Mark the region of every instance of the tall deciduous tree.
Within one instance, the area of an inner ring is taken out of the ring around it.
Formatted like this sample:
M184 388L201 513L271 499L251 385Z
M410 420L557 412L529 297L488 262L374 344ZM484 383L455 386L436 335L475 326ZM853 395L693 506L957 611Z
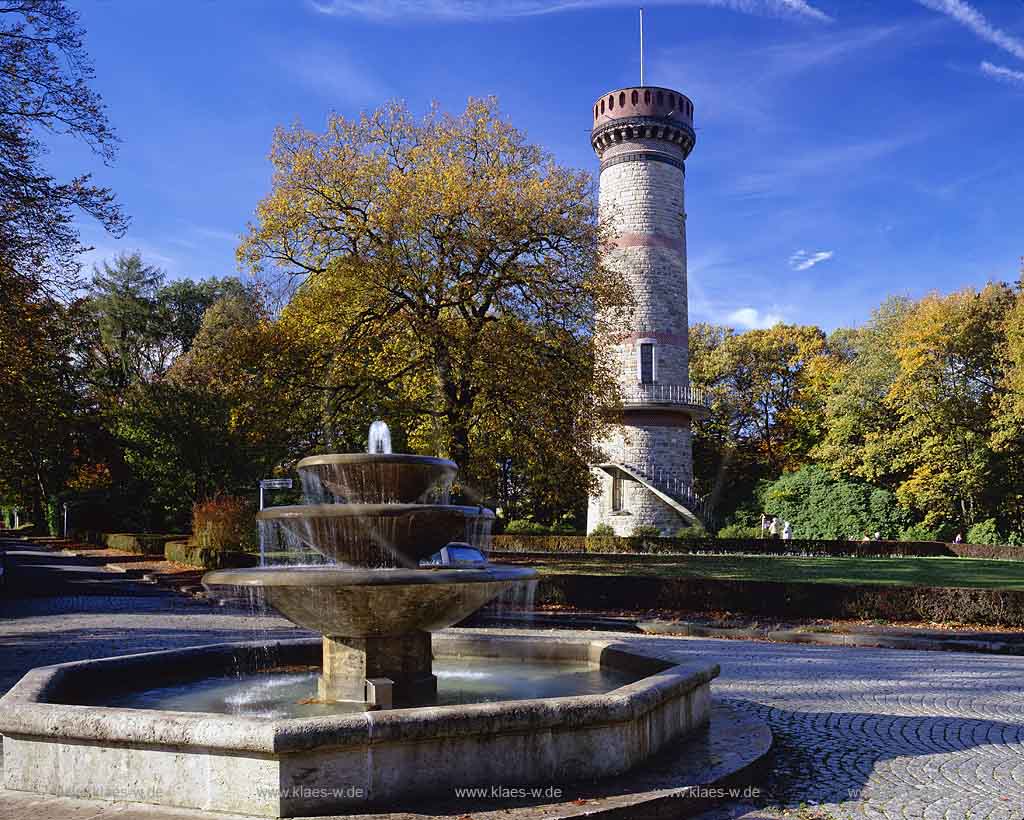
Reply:
M832 356L829 368L817 385L824 402L824 435L812 453L815 459L837 474L853 476L894 489L906 475L897 466L898 454L903 448L893 408L888 399L900 372L898 350L901 328L915 304L906 298L889 298L874 311L870 320L862 327L836 331L831 342Z
M495 439L514 457L527 452L570 463L584 476L603 408L614 401L613 381L591 344L598 316L613 316L630 300L626 284L600 264L603 237L596 218L591 176L558 167L550 156L500 117L494 100L471 100L463 113L449 116L435 109L419 122L401 105L390 105L356 120L332 117L324 134L297 127L277 131L271 156L275 171L272 191L257 207L257 218L239 250L240 259L256 271L276 270L302 282L281 320L319 351L319 359L293 375L323 407L378 407L400 421L412 446L443 452L480 481L493 469ZM515 429L515 441L505 441L496 431Z
M809 461L809 451L821 435L821 399L815 386L827 355L826 335L815 326L780 325L737 334L732 328L704 325L691 327L691 381L711 391L712 415L696 424L694 441L695 471L702 491L711 494L720 517L729 517L744 502L752 502L757 482L778 477L783 470L796 468Z
M901 501L925 512L925 524L959 520L964 526L977 522L995 503L1002 477L993 472L994 462L990 444L998 387L1003 378L1002 348L1007 317L1014 305L1014 294L1006 285L991 283L979 291L970 287L947 296L931 295L922 299L900 325L896 348L900 369L886 400L890 408L899 415L902 447L895 466L908 474L896 492Z
M117 141L108 123L102 99L89 85L94 72L82 42L83 34L78 15L61 0L19 0L0 6L0 200L5 204L0 213L0 256L13 274L37 287L64 288L76 285L82 244L73 219L81 212L90 215L117 236L127 224L110 190L92 184L89 173L68 180L60 182L45 171L40 163L45 151L39 132L70 135L84 141L104 162L113 159Z
M992 445L996 455L995 469L1003 478L1003 490L1001 498L1001 511L1006 530L1024 535L1024 268L1015 290L1014 304L1006 314L1003 330L1005 341L1001 349L1002 376L998 385L992 435Z

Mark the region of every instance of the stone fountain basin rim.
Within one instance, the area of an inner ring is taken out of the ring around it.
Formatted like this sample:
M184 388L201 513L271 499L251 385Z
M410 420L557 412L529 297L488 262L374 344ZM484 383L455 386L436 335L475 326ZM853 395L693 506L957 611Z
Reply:
M710 683L721 672L718 664L705 661L676 662L649 650L614 640L436 633L433 644L436 656L517 657L596 663L644 675L641 679L603 694L415 708L308 718L266 719L206 713L53 703L66 689L86 685L97 688L130 679L141 687L140 674L188 669L197 678L237 668L240 656L252 662L273 646L283 662L317 662L321 651L321 639L226 643L73 662L32 669L0 701L0 734L11 738L135 747L272 755L368 746L372 744L543 732L552 730L571 731L636 722L647 714Z
M446 513L452 517L460 515L465 518L492 519L496 516L492 511L483 507L437 504L391 503L328 504L285 505L272 507L257 512L256 519L261 520L315 518L350 518L359 517L368 519L398 517L420 512Z
M332 566L295 567L279 566L218 570L207 573L202 578L203 585L258 587L281 586L294 587L402 586L426 584L461 584L533 581L539 573L533 568L499 565L478 568L362 569L354 569Z
M457 464L450 460L438 457L399 453L337 453L314 455L303 458L296 465L296 469L322 465L339 464L408 464L427 465L441 467L454 473L458 470Z

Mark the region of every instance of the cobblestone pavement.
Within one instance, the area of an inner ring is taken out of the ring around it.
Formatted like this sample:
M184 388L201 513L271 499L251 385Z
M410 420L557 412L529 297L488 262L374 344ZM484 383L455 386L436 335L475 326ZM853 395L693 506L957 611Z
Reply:
M1024 659L972 654L822 647L697 639L672 639L671 654L681 657L693 651L719 658L723 674L714 687L716 695L769 722L775 737L765 798L749 805L720 810L706 816L704 820L733 817L757 806L764 807L749 817L850 818L921 818L925 820L1024 820Z
M758 809L752 817L849 818L921 818L927 820L1024 820L1024 658L931 652L820 647L706 639L643 637L607 634L610 638L643 644L680 659L695 653L720 661L723 674L713 687L717 696L768 721L777 737L763 801L707 815L707 820L737 816L737 812ZM230 640L296 636L300 633L278 617L249 615L243 610L222 610L172 594L131 598L93 596L0 601L0 691L4 691L30 667L68 660Z

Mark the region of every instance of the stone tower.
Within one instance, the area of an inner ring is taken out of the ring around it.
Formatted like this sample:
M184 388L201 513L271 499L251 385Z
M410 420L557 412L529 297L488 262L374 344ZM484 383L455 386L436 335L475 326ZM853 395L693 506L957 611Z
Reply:
M615 235L615 244L605 262L624 273L634 290L635 306L624 337L612 349L624 398L623 415L610 438L601 443L606 461L594 466L601 492L589 500L588 532L600 524L610 525L617 535L628 535L637 526L655 526L666 536L703 518L702 504L692 491L691 419L707 412L705 396L689 386L687 281L684 191L685 161L695 144L692 101L671 89L642 86L616 90L599 98L593 106L592 145L600 161L600 216Z

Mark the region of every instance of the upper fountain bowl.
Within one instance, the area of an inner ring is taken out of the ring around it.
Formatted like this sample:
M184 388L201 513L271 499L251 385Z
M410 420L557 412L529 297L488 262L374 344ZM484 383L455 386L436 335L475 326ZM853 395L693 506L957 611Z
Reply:
M406 454L380 453L355 453L351 454L327 454L308 457L298 462L297 468L302 478L304 491L309 500L321 503L376 504L399 503L416 503L431 500L445 501L458 466L450 460L435 457Z

